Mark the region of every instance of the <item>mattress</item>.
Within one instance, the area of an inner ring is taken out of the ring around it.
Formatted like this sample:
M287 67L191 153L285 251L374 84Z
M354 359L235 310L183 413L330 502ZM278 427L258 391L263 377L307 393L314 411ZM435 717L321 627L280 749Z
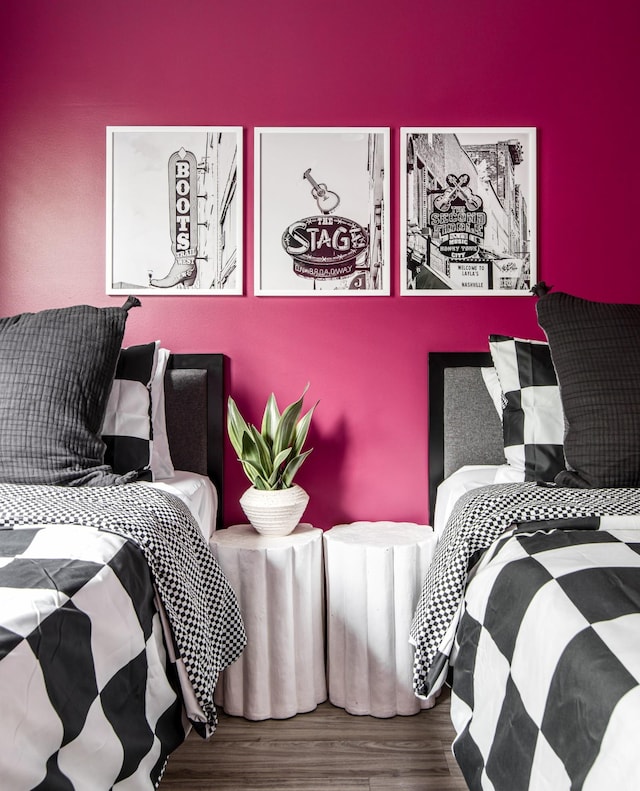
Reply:
M168 479L144 484L177 496L189 509L195 518L207 545L211 536L216 529L216 518L218 503L218 496L214 485L208 477L196 473L183 471L175 471L174 476Z
M465 493L484 486L502 483L513 483L523 481L523 474L515 470L510 465L468 465L464 466L448 477L438 486L434 514L434 522L433 527L437 540L441 537L447 522L458 499Z

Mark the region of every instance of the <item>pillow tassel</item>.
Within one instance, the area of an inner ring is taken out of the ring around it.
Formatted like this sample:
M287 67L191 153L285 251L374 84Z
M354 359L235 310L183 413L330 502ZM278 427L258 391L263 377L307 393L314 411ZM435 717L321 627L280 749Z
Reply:
M127 313L132 308L141 306L141 302L137 297L130 295L127 299L122 309Z
M542 297L549 293L554 286L548 286L544 281L540 281L531 288L531 292L538 297Z

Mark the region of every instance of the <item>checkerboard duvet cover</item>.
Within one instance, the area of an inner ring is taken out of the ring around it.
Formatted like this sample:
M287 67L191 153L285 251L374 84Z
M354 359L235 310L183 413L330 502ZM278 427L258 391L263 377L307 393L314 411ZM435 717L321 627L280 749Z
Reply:
M0 492L0 787L17 791L32 789L70 791L113 789L124 791L157 788L169 753L184 739L187 717L204 737L213 733L217 722L213 696L218 673L239 655L246 640L236 599L186 507L175 497L139 484L101 488L2 485Z
M640 718L640 491L635 489L575 490L541 487L531 483L487 487L464 496L452 515L425 583L411 630L416 650L414 685L419 694L436 690L453 664L452 718L458 733L453 749L470 788L486 791L640 788L640 766L636 755Z
M630 537L602 531L579 530L579 519L574 529L513 535L497 542L476 570L465 596L465 606L458 631L452 697L452 718L458 735L454 743L454 753L470 789L505 791L520 789L637 791L640 787L640 765L637 754L640 729L640 530Z

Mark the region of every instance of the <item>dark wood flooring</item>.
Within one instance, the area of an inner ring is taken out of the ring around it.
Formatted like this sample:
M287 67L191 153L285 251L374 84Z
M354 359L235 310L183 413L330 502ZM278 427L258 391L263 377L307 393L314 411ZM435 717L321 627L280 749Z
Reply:
M379 719L367 716L353 716L327 702L320 705L315 711L288 719L253 722L220 713L218 729L211 740L205 741L193 733L170 757L159 791L359 791L466 791L467 787L451 753L454 732L449 717L449 692L443 692L435 708L423 711L414 716Z

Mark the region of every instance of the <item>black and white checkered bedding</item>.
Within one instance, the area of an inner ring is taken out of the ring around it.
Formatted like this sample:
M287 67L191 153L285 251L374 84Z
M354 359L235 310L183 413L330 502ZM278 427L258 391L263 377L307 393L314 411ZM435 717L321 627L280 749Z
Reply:
M149 789L157 787L169 752L185 737L184 701L190 698L189 716L198 731L205 737L214 731L217 717L212 698L219 671L237 658L246 640L237 601L187 508L177 497L140 485L99 488L77 488L0 484L0 725L0 785L15 791L23 789ZM163 621L171 627L169 637L163 633ZM168 654L178 657L175 667L168 659Z
M581 526L592 519L565 520L565 529L522 533L513 530L494 543L473 572L465 596L465 606L457 632L450 713L458 735L452 748L471 791L600 790L635 791L640 788L640 763L636 754L640 727L640 529L582 530Z
M640 525L640 489L573 489L542 486L532 482L492 485L468 492L459 499L437 546L433 561L426 576L409 635L415 647L413 682L416 695L426 697L436 692L446 680L449 661L461 612L467 575L473 561L513 524L583 517L597 519L600 529L607 529L611 526Z

